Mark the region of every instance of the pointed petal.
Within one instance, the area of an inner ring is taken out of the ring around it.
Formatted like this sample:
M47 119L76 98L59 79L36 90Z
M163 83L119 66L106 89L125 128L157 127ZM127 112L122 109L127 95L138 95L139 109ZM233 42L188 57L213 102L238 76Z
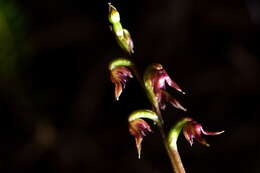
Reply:
M141 155L141 146L142 148L141 144L143 139L142 137L135 137L137 151L138 155L138 159L140 159Z
M207 146L208 148L210 146L205 139L201 137L197 137L196 140L203 145Z
M185 91L184 93L180 87L179 87L177 83L172 80L168 75L168 73L166 78L165 76L165 79L168 85L173 88L182 93L183 94L185 94Z
M201 128L201 132L205 135L210 135L214 136L215 135L219 135L225 132L224 130L216 132L212 132L203 130L202 126Z
M119 100L119 98L122 92L122 86L120 82L115 82L115 99L118 100Z
M183 134L186 140L189 142L192 147L193 143L193 136L189 129L184 128L183 130Z
M182 110L186 112L188 110L182 106L179 102L180 101L178 101L174 98L170 98L170 100L169 100L172 105L176 108Z

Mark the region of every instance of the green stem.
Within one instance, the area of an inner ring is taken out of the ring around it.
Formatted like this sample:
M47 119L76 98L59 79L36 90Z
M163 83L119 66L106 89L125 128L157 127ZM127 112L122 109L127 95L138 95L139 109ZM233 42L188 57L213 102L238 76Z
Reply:
M171 149L172 156L173 156L171 161L172 161L174 167L175 173L185 173L185 170L182 163L181 158L178 151L177 146L176 149Z
M158 127L163 140L164 145L166 149L168 155L170 159L172 167L175 173L185 173L185 170L182 163L181 158L178 151L176 143L175 147L170 147L167 139L165 134L163 125L160 121L158 124ZM161 112L160 109L156 109L156 112L158 116L162 118Z
M185 170L182 163L177 147L177 144L175 148L170 147L166 136L165 133L163 124L163 118L158 104L154 103L150 98L149 96L149 92L143 83L143 82L140 77L140 76L137 71L137 69L134 69L134 73L137 79L145 90L148 98L152 105L158 117L159 121L157 124L166 150L171 162L172 168L175 173L185 173Z

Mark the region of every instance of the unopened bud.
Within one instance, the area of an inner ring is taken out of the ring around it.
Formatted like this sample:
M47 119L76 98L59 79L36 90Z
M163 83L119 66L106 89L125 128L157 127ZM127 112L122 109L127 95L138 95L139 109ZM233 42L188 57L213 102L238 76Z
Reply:
M108 3L109 7L109 13L108 17L109 21L113 24L120 22L120 15L116 8L110 3Z

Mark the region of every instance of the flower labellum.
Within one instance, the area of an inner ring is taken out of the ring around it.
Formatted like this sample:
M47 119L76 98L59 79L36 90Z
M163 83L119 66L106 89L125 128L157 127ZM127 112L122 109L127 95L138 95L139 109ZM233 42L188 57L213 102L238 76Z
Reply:
M161 91L158 96L157 99L158 97L160 109L164 110L166 106L165 103L166 102L168 102L172 104L175 108L185 111L187 111L187 109L182 106L177 99L176 99L172 97L171 96L170 94L165 91Z
M223 133L225 131L213 132L205 131L201 125L202 124L197 123L197 122L193 120L188 122L187 122L185 126L183 128L183 133L186 139L190 144L192 147L193 143L193 138L194 138L200 143L208 147L209 147L209 145L204 138L201 137L202 134L207 135L218 135Z

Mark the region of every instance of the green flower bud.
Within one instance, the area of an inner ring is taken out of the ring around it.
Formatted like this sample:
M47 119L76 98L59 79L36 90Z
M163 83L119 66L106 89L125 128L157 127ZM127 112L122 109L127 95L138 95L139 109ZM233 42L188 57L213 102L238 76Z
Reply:
M120 15L116 8L110 3L108 3L109 7L109 13L108 17L109 21L113 24L121 22L120 21Z
M123 29L123 36L118 36L117 39L119 46L124 50L130 54L134 53L134 49L133 51L134 46L131 36L128 30L127 29ZM119 35L120 34L121 34L120 30L117 31ZM117 35L117 33L115 34Z
M110 3L108 3L109 7L109 13L108 18L110 22L112 25L111 29L114 33L116 37L118 43L121 48L125 51L130 54L134 53L133 49L134 47L134 45L130 34L128 30L123 28L121 23L120 22L120 15L116 8Z

